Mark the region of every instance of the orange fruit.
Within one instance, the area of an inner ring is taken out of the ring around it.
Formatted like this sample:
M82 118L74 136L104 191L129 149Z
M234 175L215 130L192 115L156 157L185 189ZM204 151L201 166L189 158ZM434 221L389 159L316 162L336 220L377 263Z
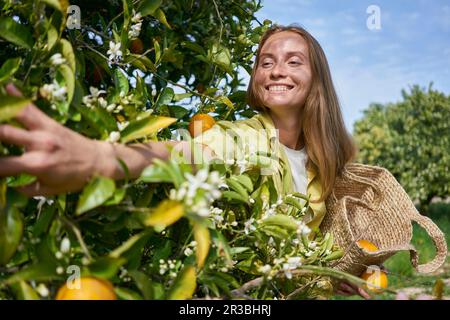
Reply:
M79 280L79 288L76 287L77 283L74 280L74 288L69 287L67 282L62 286L59 289L56 296L56 300L116 300L117 298L112 285L109 281L93 277L81 277Z
M197 84L196 89L199 93L204 93L206 89L204 85L202 83L198 83L200 84Z
M212 127L214 126L215 122L214 118L207 114L198 114L193 117L192 118L189 124L188 128L191 135L191 137L195 137L204 132L208 130Z
M136 38L130 42L130 52L134 53L135 54L142 54L144 51L144 46L142 40L138 38Z
M358 239L357 244L365 250L369 252L375 252L379 250L379 249L376 245L371 242L367 240L359 240Z
M364 280L366 281L366 289L373 292L378 293L382 292L384 288L387 288L388 284L388 278L386 273L385 272L378 269L369 267L360 277Z

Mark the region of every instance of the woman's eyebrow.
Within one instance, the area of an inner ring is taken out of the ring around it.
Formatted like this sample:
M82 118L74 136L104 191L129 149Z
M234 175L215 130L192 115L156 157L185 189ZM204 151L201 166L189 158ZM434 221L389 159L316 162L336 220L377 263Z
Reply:
M304 59L307 59L306 55L303 52L299 51L288 51L290 52L286 52L286 56L290 57L295 55L300 56ZM270 53L263 53L260 55L260 59L266 58L267 57L271 58L275 58L275 55Z
M308 58L306 56L303 52L299 51L291 51L286 53L288 57L296 55L300 56L304 59Z
M270 53L263 53L260 55L260 59L262 59L266 57L272 58L276 57L272 54Z

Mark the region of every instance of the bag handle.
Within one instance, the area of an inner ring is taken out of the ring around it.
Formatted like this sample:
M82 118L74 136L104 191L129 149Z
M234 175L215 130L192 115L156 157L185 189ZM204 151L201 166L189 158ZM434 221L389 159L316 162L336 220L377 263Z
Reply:
M445 235L431 219L418 213L411 218L411 219L419 224L427 233L432 239L434 243L436 250L436 254L432 261L417 266L416 270L421 273L430 273L435 271L442 266L446 259L447 255L447 246L446 242ZM413 260L418 258L411 254L411 263Z

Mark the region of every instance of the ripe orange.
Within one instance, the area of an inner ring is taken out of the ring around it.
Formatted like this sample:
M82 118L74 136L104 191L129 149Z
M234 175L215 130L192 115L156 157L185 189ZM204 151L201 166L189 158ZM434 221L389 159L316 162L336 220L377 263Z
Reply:
M142 54L144 51L144 46L142 40L138 38L136 38L130 42L130 52L134 53L135 54Z
M97 278L91 277L81 277L79 280L79 288L70 288L67 283L60 287L58 291L56 296L56 300L116 300L117 298L112 285L109 281ZM76 283L74 280L74 286Z
M365 250L369 252L375 252L379 250L379 249L376 245L371 242L367 240L359 240L358 239L357 244Z
M374 268L369 267L360 277L366 281L366 289L373 292L378 293L382 292L383 290L381 289L387 288L388 284L388 279L387 275L384 271Z
M207 114L198 114L193 117L192 118L189 124L188 128L191 135L191 137L195 137L204 132L208 130L212 127L214 126L215 122L214 118Z

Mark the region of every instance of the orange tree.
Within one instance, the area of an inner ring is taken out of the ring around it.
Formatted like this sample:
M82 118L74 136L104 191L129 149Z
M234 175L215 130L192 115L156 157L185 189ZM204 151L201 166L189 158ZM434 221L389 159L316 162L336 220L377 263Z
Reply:
M402 91L402 101L385 105L373 104L364 112L364 117L355 123L354 134L360 148L359 160L365 163L382 166L390 170L404 187L412 199L419 203L423 213L427 214L427 208L433 197L440 197L444 199L450 195L449 183L450 177L449 165L450 133L450 127L448 119L450 115L450 96L433 89L431 84L428 89L423 89L416 85L411 88L410 92Z
M301 219L309 209L307 197L298 193L279 198L270 177L258 175L258 169L270 162L261 155L257 155L254 163L204 164L195 168L176 159L147 167L138 180L114 181L105 177L94 177L81 192L64 194L48 198L38 197L27 199L13 189L32 182L35 178L28 175L0 178L0 298L54 299L58 288L67 288L80 277L97 277L113 284L116 295L122 299L178 299L209 296L230 297L250 295L259 298L285 297L293 292L298 297L315 297L330 289L320 276L346 276L325 266L343 253L333 244L332 236L318 233L315 239L309 236L310 231ZM271 21L260 23L253 16L260 7L259 1L204 0L74 1L69 5L68 0L42 0L22 1L0 0L0 121L15 125L14 116L30 100L55 120L90 138L125 143L170 139L174 130L188 127L189 119L196 113L210 113L218 120L252 116L253 112L245 105L240 72L250 72L255 45ZM27 98L7 96L3 85L14 82ZM3 143L0 147L1 155L21 154L21 148ZM242 284L259 277L258 285L242 288ZM289 280L300 275L299 282L287 281L274 284L280 278Z

